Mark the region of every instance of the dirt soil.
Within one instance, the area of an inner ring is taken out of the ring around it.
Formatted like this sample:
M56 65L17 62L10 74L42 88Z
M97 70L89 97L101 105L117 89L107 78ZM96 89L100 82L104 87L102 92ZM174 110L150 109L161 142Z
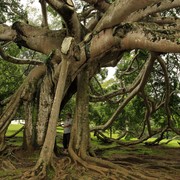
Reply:
M147 178L143 178L142 179L163 180L180 180L180 148L168 148L160 146L147 147L153 152L157 152L156 153L152 155L151 152L144 152L137 153L140 149L136 147L126 147L125 150L130 153L117 154L113 154L108 160L125 167L131 169L132 169L132 173L136 174L138 172L147 176ZM142 178L137 178L137 179L141 179Z
M46 179L48 180L55 179L69 180L67 179L78 180L107 180L111 179L118 180L144 180L180 180L180 148L167 148L160 146L154 146L148 148L158 153L149 153L145 152L143 153L139 147L134 146L130 147L123 147L123 153L113 153L110 157L104 155L105 151L97 151L97 156L100 158L105 159L127 169L134 176L133 178L128 176L124 177L120 177L111 176L111 173L107 176L103 176L97 173L78 166L75 164L70 163L68 166L63 167L62 162L70 159L68 155L59 154L61 155L54 159L58 165L56 169L56 175L58 172L58 178L53 178L52 172ZM2 154L0 156L0 180L15 180L21 179L22 174L34 166L38 157L37 152L30 155L30 154L20 149L14 149L10 149ZM142 174L142 176L136 175L138 174Z

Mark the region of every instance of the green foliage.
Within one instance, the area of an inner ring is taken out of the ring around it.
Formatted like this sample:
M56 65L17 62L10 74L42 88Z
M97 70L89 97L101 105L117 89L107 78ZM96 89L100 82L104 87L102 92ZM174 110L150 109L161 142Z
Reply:
M47 11L53 15L51 16L57 17L58 13L56 11L55 12L53 8L50 8L52 7L48 5L47 7Z
M34 66L32 65L24 65L14 64L0 59L0 68L2 73L0 73L0 100L3 100L10 96L14 94L23 82L25 77L26 77ZM22 59L38 59L38 60L42 58L42 54L40 53L35 53L32 51L25 48L23 48L19 49L19 47L13 43L9 43L8 45L8 49L5 48L5 52L11 56L16 57ZM20 107L16 115L18 117L23 118L24 114L24 110ZM35 117L37 113L36 114L35 107L33 109L33 117Z
M20 5L20 0L8 0L4 1L1 1L0 10L0 23L4 23L8 21L9 22L14 22L18 20L27 20L27 12L23 10L23 8L21 4Z
M141 70L145 62L148 57L148 52L144 50L137 50L139 51L125 52L122 59L118 64L117 69L115 75L117 76L107 81L104 78L107 76L99 76L97 77L101 85L101 86L95 81L91 81L95 90L91 91L96 95L102 95L107 94L113 91L116 91L123 87L123 83L126 88L129 84L130 86ZM113 131L119 130L120 132L126 129L130 132L126 137L127 141L128 140L133 137L137 137L141 132L143 125L144 117L146 109L144 101L141 96L137 96L131 100L121 112L113 124ZM179 66L178 60L179 56L174 54L169 54L167 55L161 55L166 65L168 73L170 86L170 91L175 93L171 94L170 101L171 117L173 121L173 126L179 128L180 126L180 108L180 95L179 97L180 87L179 76L178 72L180 71ZM161 103L163 98L165 97L166 87L164 73L159 63L156 60L150 77L144 89L146 95L152 102L157 103ZM114 113L118 106L118 104L110 102L108 98L102 102L90 103L90 114L91 124L96 125L104 124L111 116ZM167 114L163 106L152 115L151 122L152 128L166 127L164 126L167 125ZM120 95L110 100L115 102L122 98ZM133 73L125 73L129 71ZM126 94L125 94L123 98L126 98Z
M2 100L7 97L13 94L16 89L20 86L23 80L23 71L21 67L17 65L13 64L0 60L0 68L2 73L0 75L0 99Z
M140 97L136 97L132 99L124 109L123 113L121 113L120 117L121 121L119 121L119 126L122 127L121 130L125 129L128 130L134 133L127 135L130 137L129 138L136 137L141 131L142 126L142 122L144 118L144 111L142 99L138 98Z
M68 102L64 107L61 112L60 116L59 117L59 121L64 121L64 120L66 117L67 113L71 113L73 117L74 113L75 108L74 110L75 104L75 96L76 95L72 96L70 100Z
M140 51L125 52L121 61L119 62L117 66L117 70L115 74L118 81L120 81L121 84L122 82L127 86L132 83L139 73L142 67L145 62L145 60L148 56L148 53L144 50L138 50ZM125 73L129 71L132 73Z

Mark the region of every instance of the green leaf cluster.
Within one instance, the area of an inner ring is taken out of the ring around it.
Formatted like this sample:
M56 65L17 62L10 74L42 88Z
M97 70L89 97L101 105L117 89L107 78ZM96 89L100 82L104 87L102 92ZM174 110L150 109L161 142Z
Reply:
M23 10L23 6L20 4L20 0L7 0L5 1L1 1L0 10L0 23L10 22L14 22L18 20L27 20L27 12Z
M16 89L21 85L23 78L23 73L22 68L17 65L9 63L5 61L0 60L0 67L1 71L0 76L0 99L2 100L13 94Z

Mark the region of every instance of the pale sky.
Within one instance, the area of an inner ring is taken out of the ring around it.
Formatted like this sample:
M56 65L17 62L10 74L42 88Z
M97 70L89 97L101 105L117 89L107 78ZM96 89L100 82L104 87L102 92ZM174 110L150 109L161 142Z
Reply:
M20 0L21 4L24 4L26 7L27 3L30 7L31 6L35 7L39 9L40 7L40 5L39 0L31 1L33 0Z
M116 67L108 67L108 74L107 79L108 79L112 78L115 72Z

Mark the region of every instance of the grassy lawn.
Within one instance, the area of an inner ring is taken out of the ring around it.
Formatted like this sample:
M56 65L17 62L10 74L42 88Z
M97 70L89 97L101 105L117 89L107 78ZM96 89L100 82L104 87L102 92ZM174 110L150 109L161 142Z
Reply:
M161 172L165 172L168 174L167 168L171 168L169 171L175 174L179 173L179 149L180 147L178 143L180 140L172 140L169 144L164 144L168 141L165 139L161 141L160 145L151 146L147 146L143 143L135 145L129 146L121 146L115 143L106 144L98 140L94 133L91 133L91 141L92 149L94 149L97 157L103 159L107 159L107 160L125 167L136 167L135 170L141 170L142 164L145 165L145 168L152 168L149 170L153 171L157 170L159 172L158 168L161 168ZM5 171L1 168L1 162L0 165L0 179L4 179L4 177L10 177L21 175L23 171L27 170L30 166L34 166L39 156L39 150L32 152L33 153L28 155L26 151L20 150L15 154L16 156L10 154L10 158L12 155L13 163L18 166L18 169L12 170L12 169ZM6 139L7 143L16 146L21 146L23 142L23 130L14 136L16 137ZM11 124L8 129L6 136L10 136L19 130L23 125L15 124ZM62 146L63 128L61 127L57 127L57 132L56 141L61 150ZM53 172L49 171L48 174L48 179L52 179ZM113 134L113 138L118 138L118 134ZM155 140L155 138L150 138L148 141L150 142ZM0 162L5 161L3 156L0 160ZM109 133L107 133L106 136L109 137ZM133 141L137 139L132 139L129 141ZM127 141L124 138L123 141ZM17 161L14 160L14 156L15 158ZM165 178L160 178L163 179ZM178 178L173 178L176 179Z
M9 136L13 134L20 129L23 125L19 124L10 124L6 133L6 136ZM22 137L23 133L22 131L15 136L17 137Z
M91 137L92 141L91 142L93 149L112 149L110 150L115 152L113 153L127 153L126 148L125 149L123 148L120 150L115 150L116 148L113 151L113 147L115 147L118 145L116 143L106 144L103 143L97 140L97 138L91 132ZM134 153L147 154L155 154L159 152L151 152L154 151L150 148L149 147L145 147L143 143L136 146L140 147L140 146L142 147L137 149L140 149ZM21 145L22 143L23 130L14 137L10 139L9 140L8 142L13 144L16 145ZM6 135L7 136L9 136L13 134L20 129L23 125L19 124L11 124L8 128ZM179 148L178 140L173 140L167 144L164 144L169 140L165 139L160 142L160 143L162 146L174 148ZM61 127L57 127L57 142L58 146L62 147L62 140L63 128ZM154 141L156 139L154 138L150 138L149 140L148 138L148 142ZM118 134L113 134L113 138L117 138L118 136ZM106 133L107 138L109 135L109 133ZM137 139L135 139L133 137L132 141Z
M176 140L176 139L171 141L167 144L165 143L169 140L167 139L162 139L164 140L160 141L160 144L163 146L176 148L174 147L180 147L178 143L179 141L180 143L180 140ZM147 140L147 142L151 142L155 140L157 138L151 138Z

